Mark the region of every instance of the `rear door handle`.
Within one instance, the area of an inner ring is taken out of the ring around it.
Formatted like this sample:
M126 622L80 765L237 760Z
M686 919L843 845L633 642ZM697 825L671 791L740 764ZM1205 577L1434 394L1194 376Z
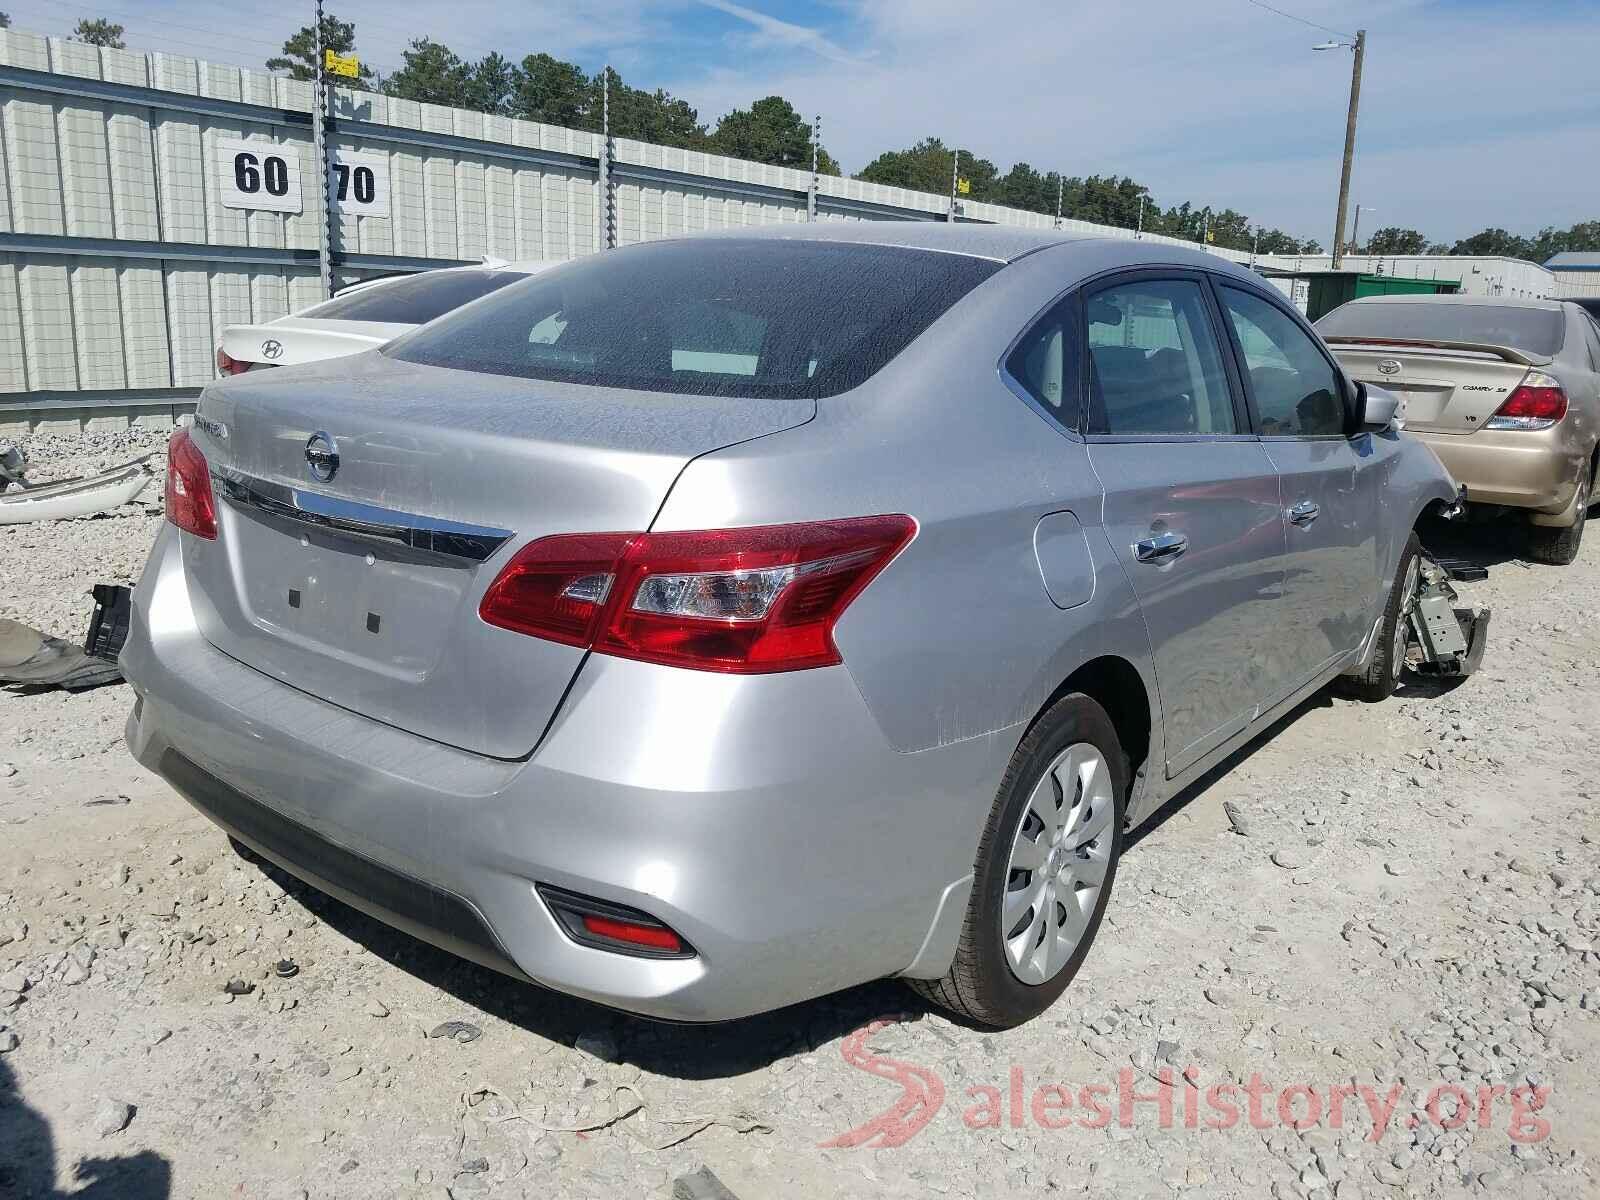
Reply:
M1308 500L1299 502L1289 509L1288 515L1290 522L1298 526L1306 526L1315 521L1320 514L1320 506Z
M1166 532L1138 541L1134 547L1136 558L1139 562L1157 564L1174 560L1186 551L1188 544L1188 538L1181 533Z

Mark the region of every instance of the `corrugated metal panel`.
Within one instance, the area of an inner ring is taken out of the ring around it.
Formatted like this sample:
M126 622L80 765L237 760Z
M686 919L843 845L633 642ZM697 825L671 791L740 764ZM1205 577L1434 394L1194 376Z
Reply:
M1588 271L1564 270L1556 274L1555 284L1556 288L1555 295L1559 297L1585 297L1600 296L1600 270Z
M214 346L225 323L270 320L320 299L314 262L290 261L293 251L315 251L320 170L312 160L311 85L255 71L163 53L141 54L0 30L0 68L49 75L0 79L0 235L13 239L0 253L0 392L189 388L214 378ZM380 268L383 259L568 259L600 248L597 134L364 93L338 92L335 146L385 158L389 180L389 216L340 216L334 251L379 258L335 269L346 280ZM620 139L614 143L613 197L620 245L700 230L805 220L809 172ZM245 140L299 161L303 204L299 214L236 209L221 203L222 140ZM819 181L819 220L944 219L948 198L836 177ZM1046 229L1055 223L1045 216L963 201L964 217ZM23 236L96 239L79 245L18 245ZM1066 222L1066 226L1122 237L1129 232ZM260 248L256 261L241 261L239 248ZM196 254L199 246L218 247L215 262ZM115 242L137 243L113 257Z

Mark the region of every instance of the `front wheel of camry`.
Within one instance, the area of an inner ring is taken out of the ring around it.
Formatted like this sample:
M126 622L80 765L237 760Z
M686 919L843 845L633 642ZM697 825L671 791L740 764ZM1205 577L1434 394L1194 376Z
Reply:
M1070 694L1051 706L1019 745L1003 779L980 842L971 897L952 967L938 980L907 980L923 997L958 1016L986 1027L1003 1028L1019 1025L1042 1012L1058 998L1083 963L1108 901L1122 847L1128 764L1114 728L1103 708L1085 695Z

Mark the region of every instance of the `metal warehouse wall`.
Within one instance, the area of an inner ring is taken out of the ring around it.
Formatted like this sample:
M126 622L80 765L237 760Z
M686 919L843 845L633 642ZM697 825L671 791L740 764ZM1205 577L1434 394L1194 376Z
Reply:
M20 411L163 403L214 378L214 349L228 323L269 321L317 300L317 165L312 161L311 85L260 72L159 53L143 54L0 30L0 395L0 422ZM565 259L600 249L602 220L599 135L366 93L338 91L334 148L383 156L389 179L388 216L341 216L335 240L336 272L343 279L499 257ZM618 139L612 144L611 193L617 245L704 229L805 220L811 177L806 172ZM245 140L298 165L302 212L247 211L223 205L221 140ZM944 219L947 197L825 176L818 182L817 219ZM961 219L1049 228L1057 222L1040 214L963 201ZM1126 238L1132 231L1063 220L1062 228Z
M1535 263L1499 256L1452 256L1430 255L1387 256L1345 255L1341 269L1409 278L1456 280L1461 283L1461 293L1469 295L1500 295L1519 298L1543 298L1556 294L1556 278L1553 273ZM1268 266L1296 271L1331 270L1331 256L1277 256L1261 256L1260 262Z
M1591 297L1600 296L1600 271L1564 270L1554 273L1556 290L1554 294L1559 297Z

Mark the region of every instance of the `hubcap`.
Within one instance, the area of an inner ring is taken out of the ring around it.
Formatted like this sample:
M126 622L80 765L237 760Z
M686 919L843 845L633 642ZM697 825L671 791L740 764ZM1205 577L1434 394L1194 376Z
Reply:
M1105 880L1113 842L1115 808L1110 770L1099 749L1088 743L1075 743L1056 757L1035 785L1013 839L1000 917L1000 931L1012 972L1024 983L1038 985L1051 979L1064 968L1085 934Z

